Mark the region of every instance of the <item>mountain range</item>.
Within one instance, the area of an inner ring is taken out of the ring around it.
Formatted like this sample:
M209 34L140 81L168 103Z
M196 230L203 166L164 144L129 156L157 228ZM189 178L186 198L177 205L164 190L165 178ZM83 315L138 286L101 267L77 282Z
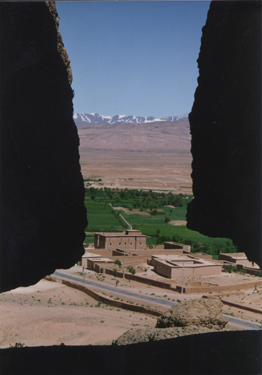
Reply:
M82 113L74 113L73 117L77 127L80 127L84 125L93 124L118 124L122 123L131 124L142 124L146 123L159 122L161 121L166 122L170 122L187 119L188 117L184 116L178 117L180 116L171 116L163 118L157 118L152 116L148 117L135 116L129 115L124 115L104 116L97 113L92 113L88 114Z

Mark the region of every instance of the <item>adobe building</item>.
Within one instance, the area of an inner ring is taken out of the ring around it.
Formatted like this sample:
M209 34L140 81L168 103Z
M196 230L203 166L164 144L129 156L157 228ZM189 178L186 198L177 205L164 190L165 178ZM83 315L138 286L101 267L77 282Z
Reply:
M90 268L88 262L92 259L94 259L99 260L101 257L101 255L91 253L87 251L86 251L84 255L82 257L80 263L80 265L86 268Z
M146 246L146 236L141 233L140 231L136 230L126 230L126 232L114 233L95 233L94 246L96 249L100 249L113 250L117 248L120 249L130 249L128 250L144 249Z
M171 279L178 278L182 278L182 274L184 273L184 277L201 276L220 275L221 273L222 265L214 262L198 258L194 256L183 254L185 255L153 255L149 263L149 264L153 266L156 273L160 275Z
M254 268L258 270L260 269L258 265L256 263L248 261L246 254L242 252L243 253L220 253L219 256L219 260L222 260L226 262L224 263L230 263L236 266L239 265L241 265L245 267Z

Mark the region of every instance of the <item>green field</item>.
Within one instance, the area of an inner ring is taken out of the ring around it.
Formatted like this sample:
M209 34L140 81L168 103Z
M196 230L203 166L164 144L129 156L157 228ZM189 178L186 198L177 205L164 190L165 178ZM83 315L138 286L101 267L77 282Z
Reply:
M121 224L120 220L114 215L110 207L107 203L90 201L85 201L85 205L87 210L87 218L88 220L87 235L85 243L93 243L94 239L94 232L122 232L125 228Z
M166 241L178 242L190 245L193 252L205 252L217 258L219 252L236 252L237 250L230 239L220 238L213 238L202 235L198 232L187 229L186 226L174 226L169 224L169 221L178 220L186 220L187 207L188 203L192 200L192 196L175 195L171 193L157 193L150 191L135 190L103 189L96 189L91 187L85 189L85 203L87 210L88 224L85 243L92 243L94 239L94 232L120 232L126 230L126 225L120 217L117 210L113 210L108 203L110 203L115 207L123 207L131 210L127 213L121 210L121 215L132 225L133 229L137 229L147 236L147 245L153 245L162 244ZM136 213L132 212L133 208L137 208ZM147 209L147 216L142 212ZM174 206L173 208L166 206Z

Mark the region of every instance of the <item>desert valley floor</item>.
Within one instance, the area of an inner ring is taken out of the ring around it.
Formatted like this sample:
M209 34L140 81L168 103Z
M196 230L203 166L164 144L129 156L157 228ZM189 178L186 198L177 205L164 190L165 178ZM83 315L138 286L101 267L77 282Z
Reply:
M58 281L41 280L40 282L32 286L24 288L23 287L0 294L0 348L7 348L18 343L24 344L25 346L58 345L109 345L126 331L137 328L152 328L156 326L157 317L142 313L125 310L101 303L82 292L62 284ZM150 295L172 301L196 298L201 298L203 294L182 294L139 283L135 281L120 280L119 286L146 295ZM251 304L261 309L262 299L262 285L258 289L259 293L254 292L254 288L243 290L228 296L229 300L242 303L243 298L246 305ZM224 305L223 312L227 314L253 322L261 322L261 313L253 313L229 305ZM69 274L77 275L83 269L79 265L67 270ZM232 278L240 278L239 275L227 274L223 276L224 282L229 283ZM115 278L106 274L106 284L115 286ZM96 273L86 270L86 278L96 280ZM239 329L228 324L227 329ZM255 276L246 276L251 280ZM140 301L132 299L135 304ZM164 313L167 308L162 308ZM114 299L119 298L115 294Z
M172 122L161 122L142 124L119 124L115 125L101 124L83 126L78 129L80 140L80 160L82 171L84 178L102 179L102 182L97 182L94 186L100 187L105 186L113 188L126 188L164 190L188 194L192 193L191 172L191 164L192 160L190 151L191 143L189 124L187 120Z
M80 140L80 159L83 177L87 179L95 179L93 186L100 187L146 189L171 191L175 193L192 194L191 172L190 135L188 120L184 120L171 123L163 123L104 125L92 125L84 126L78 129ZM0 348L7 348L18 343L28 346L51 345L59 345L63 343L67 345L109 345L122 334L132 328L154 327L156 323L156 317L145 314L120 309L109 305L101 304L82 292L53 281L41 280L38 284L25 288L21 288L0 294ZM139 293L159 296L173 301L186 298L200 298L201 295L183 295L133 281L129 282L120 280L120 286L131 288ZM253 289L243 291L237 296L228 295L229 301L257 305L261 309L262 299L262 287L259 287L259 293L254 293ZM224 306L224 313L255 322L261 322L261 313L255 314L229 305ZM107 276L106 283L115 285L115 277ZM76 266L71 269L71 273L80 273L81 267ZM88 278L95 278L95 273L91 271L86 271ZM225 282L230 281L231 276L225 278Z

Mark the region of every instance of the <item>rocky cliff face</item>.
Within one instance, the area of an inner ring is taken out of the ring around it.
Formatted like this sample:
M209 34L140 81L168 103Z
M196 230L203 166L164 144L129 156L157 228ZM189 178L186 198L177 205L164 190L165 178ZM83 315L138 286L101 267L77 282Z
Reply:
M58 17L54 3L36 3L10 2L1 4L1 152L1 187L0 196L1 272L0 287L2 291L35 283L44 276L51 273L57 268L66 268L72 266L81 256L83 252L84 229L86 225L86 215L83 202L84 194L83 180L80 171L78 148L79 140L73 119L72 90L70 85L72 78L70 63L58 29Z
M188 222L188 228L199 231L207 236L232 238L240 251L246 252L249 259L261 264L261 2L215 2L211 3L205 27L204 25L198 64L199 70L198 87L195 93L195 100L189 117L192 137L192 153L193 159L192 170L194 200L189 206L187 218Z

